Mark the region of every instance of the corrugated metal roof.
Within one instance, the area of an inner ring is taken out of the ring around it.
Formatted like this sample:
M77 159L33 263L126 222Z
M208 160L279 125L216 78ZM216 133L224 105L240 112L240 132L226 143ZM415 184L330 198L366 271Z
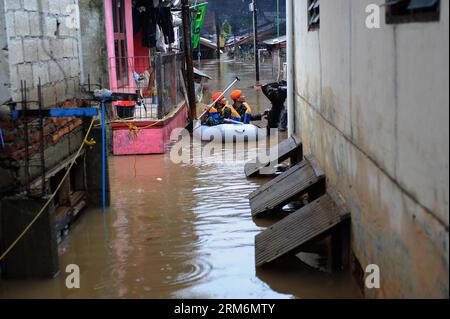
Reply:
M282 36L280 37L264 41L263 43L267 45L273 46L274 45L283 44L287 42L287 38L286 36Z

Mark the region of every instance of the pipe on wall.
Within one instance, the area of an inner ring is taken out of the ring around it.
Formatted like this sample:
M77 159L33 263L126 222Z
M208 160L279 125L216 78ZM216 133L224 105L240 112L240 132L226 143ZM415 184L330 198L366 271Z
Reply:
M286 23L287 43L287 85L288 89L287 96L288 122L288 135L293 136L295 132L295 87L294 50L295 45L294 32L294 14L293 10L294 6L294 0L286 0L286 13L287 19Z

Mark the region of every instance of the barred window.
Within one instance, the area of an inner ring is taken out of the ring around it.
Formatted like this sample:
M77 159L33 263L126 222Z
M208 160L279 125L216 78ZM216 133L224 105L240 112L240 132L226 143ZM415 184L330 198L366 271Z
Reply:
M405 23L414 22L426 22L439 21L440 17L440 0L386 0L386 23L391 24Z
M311 31L318 30L320 27L320 0L308 0L308 30Z

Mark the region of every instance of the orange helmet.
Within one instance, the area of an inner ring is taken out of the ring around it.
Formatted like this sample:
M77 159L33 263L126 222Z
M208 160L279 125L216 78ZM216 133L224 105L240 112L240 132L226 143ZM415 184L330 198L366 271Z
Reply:
M240 90L234 90L231 94L231 99L235 101L239 99L242 95L242 91Z
M212 96L212 100L213 102L217 100L223 93L221 92L217 92ZM219 102L218 100L217 102Z

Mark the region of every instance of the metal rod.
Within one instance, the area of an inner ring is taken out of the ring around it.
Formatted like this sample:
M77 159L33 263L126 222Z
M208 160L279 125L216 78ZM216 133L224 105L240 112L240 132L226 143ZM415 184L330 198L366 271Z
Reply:
M280 0L277 0L277 4L276 2L277 8L277 37L280 37Z
M45 150L44 129L44 118L42 112L43 105L42 104L42 93L41 80L39 77L38 88L38 95L39 107L40 115L39 119L40 133L40 159L41 165L42 185L42 196L45 196L46 192L46 177L45 156Z
M157 68L156 74L157 96L158 101L157 108L157 116L159 120L163 119L164 115L164 110L163 105L164 101L163 94L163 60L161 54L162 53L156 53L155 56L155 68Z
M219 16L216 10L215 12L215 16L216 32L216 36L217 40L216 41L217 49L216 54L217 52L217 59L219 59L220 61L221 55L221 41L220 43L221 37L221 29Z
M103 99L101 103L102 112L101 116L102 126L102 211L104 215L106 212L106 128L105 119L106 121L105 112L105 102Z
M29 138L28 125L28 121L26 117L23 117L24 124L25 138L25 175L26 191L27 195L30 194L30 186L29 165ZM22 108L25 114L27 109L27 104L26 81L21 81Z
M258 56L258 32L257 27L258 29L258 25L257 10L258 12L257 6L257 2L256 0L252 0L253 6L253 18L254 38L254 51L255 65L256 85L258 86L260 83L260 66Z
M186 72L187 80L186 78L188 95L190 110L191 118L192 122L196 117L197 113L196 108L196 102L194 81L193 60L192 44L191 35L191 17L189 4L189 0L182 0L183 31L184 37L184 47L186 63Z

